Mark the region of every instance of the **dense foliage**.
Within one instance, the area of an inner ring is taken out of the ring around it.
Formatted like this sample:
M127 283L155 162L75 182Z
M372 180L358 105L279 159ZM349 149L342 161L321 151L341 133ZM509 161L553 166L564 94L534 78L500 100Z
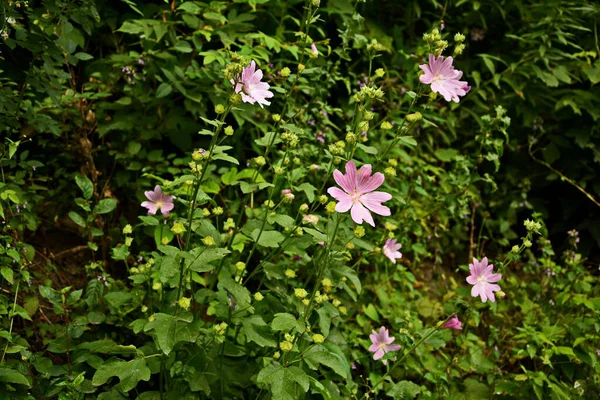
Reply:
M598 28L600 5L591 0L501 1L272 0L196 1L74 0L2 1L0 25L0 399L365 399L600 398L600 178L600 54Z

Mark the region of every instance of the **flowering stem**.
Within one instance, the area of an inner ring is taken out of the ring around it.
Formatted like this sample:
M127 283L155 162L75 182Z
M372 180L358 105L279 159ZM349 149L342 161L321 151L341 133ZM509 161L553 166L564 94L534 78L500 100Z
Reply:
M397 131L397 133L395 137L392 141L390 145L386 147L386 149L382 155L378 157L375 163L374 168L376 168L386 155L389 151L391 149L395 146L400 139L401 135L403 132L404 125L405 125L407 120L406 115L409 115L417 101L421 97L422 89L423 88L419 88L418 92L413 99L406 114L400 126ZM406 132L409 132L415 122L411 122L409 126L407 127Z
M192 223L196 200L201 185L216 145L218 140L219 135L225 119L233 106L229 103L225 111L219 118L219 123L215 126L207 157L205 159L199 178L196 180L189 208L187 226L187 230L184 248L185 252L189 250L191 241ZM185 260L182 260L180 268L180 276L177 295L177 299L179 299L181 294L181 290L185 273Z

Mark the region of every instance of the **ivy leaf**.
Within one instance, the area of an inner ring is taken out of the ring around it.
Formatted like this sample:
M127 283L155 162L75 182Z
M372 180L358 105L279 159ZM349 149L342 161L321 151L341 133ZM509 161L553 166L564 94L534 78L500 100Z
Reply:
M113 358L108 361L98 368L92 379L92 384L95 386L100 386L107 382L110 377L117 376L120 381L120 390L127 392L135 388L139 381L150 381L151 372L146 363L146 358L137 358L128 362Z
M299 394L308 392L309 386L309 382L308 375L301 369L295 366L285 368L278 363L274 361L259 372L257 379L257 383L264 383L270 386L273 399L284 400L293 400L303 397Z

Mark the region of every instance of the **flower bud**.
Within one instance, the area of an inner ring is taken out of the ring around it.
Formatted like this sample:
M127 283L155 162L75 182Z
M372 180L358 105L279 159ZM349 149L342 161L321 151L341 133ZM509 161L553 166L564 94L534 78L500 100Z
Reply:
M375 114L374 113L370 111L366 111L363 116L363 119L366 121L371 121L373 118Z
M380 126L382 130L389 130L393 128L393 126L390 122L386 121L384 121Z
M308 296L308 292L305 289L301 288L296 288L294 292L295 295L298 299L302 299L307 297Z
M237 270L242 271L246 268L246 264L243 262L240 261L235 264Z
M254 300L258 302L263 300L264 298L264 296L259 292L258 292L254 294Z
M178 304L181 308L186 310L189 309L189 308L191 304L191 298L183 297L178 300Z
M305 65L301 64L298 64L298 70L300 73L304 71L305 69Z
M170 230L172 232L177 235L184 233L186 230L183 224L179 222L177 224L176 222Z
M309 209L309 208L308 204L305 203L301 205L299 209L303 213L308 211Z
M356 142L356 135L354 133L350 132L349 131L346 135L346 141L350 144L352 144Z
M315 343L319 344L324 342L324 336L320 334L314 334L313 336L312 334L312 339Z
M228 136L232 136L234 134L234 130L232 126L227 126L224 130L225 135Z
M296 275L295 271L291 270L292 269L287 269L285 272L285 276L289 278L294 278Z
M320 195L319 197L319 201L322 205L323 204L327 203L328 199L329 198L325 195Z
M308 306L310 303L309 299L303 299L302 302L305 306Z
M335 202L329 202L326 207L326 211L329 213L331 213L335 212L336 204Z
M383 68L379 68L375 71L375 75L380 78L384 76L385 74L385 70Z
M286 67L285 67L279 72L281 72L281 76L285 78L290 76L291 72L290 68Z
M513 253L518 254L520 251L520 247L516 245L514 245L511 250Z
M217 244L212 236L208 236L204 238L203 237L202 242L208 247L214 246Z
M531 241L526 239L526 240L523 241L524 246L529 248L530 247L532 246L532 242Z
M319 7L320 5L320 0L312 0L312 3L313 7Z
M225 111L225 106L221 104L217 104L215 107L215 112L218 114L223 114Z
M359 226L354 229L354 235L356 238L360 238L364 236L365 235L365 231L364 227L360 226Z
M465 38L465 36L464 35L460 33L456 33L454 37L454 41L460 43L464 42Z
M406 115L406 120L409 122L413 123L418 121L422 119L422 115L420 112L417 112L413 113Z
M259 156L255 158L254 157L254 161L257 166L264 166L266 164L266 160L263 156Z
M293 344L290 342L286 340L286 341L281 342L279 346L282 351L287 352L291 351L293 347Z
M273 114L272 117L273 121L278 122L281 120L281 116L278 114Z

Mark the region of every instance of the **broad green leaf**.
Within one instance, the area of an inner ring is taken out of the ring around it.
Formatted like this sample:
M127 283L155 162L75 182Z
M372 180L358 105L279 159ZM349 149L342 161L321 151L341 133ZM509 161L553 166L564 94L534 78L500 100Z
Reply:
M127 392L135 388L140 381L150 381L151 372L146 363L146 358L137 358L128 362L116 359L111 359L98 368L92 379L92 384L95 386L99 386L105 384L109 378L116 376L120 379L119 389L125 392Z
M12 269L8 267L4 266L0 269L0 273L4 279L6 279L11 285L14 284L14 273Z
M408 381L400 381L392 386L387 392L386 394L391 397L397 400L411 400L415 398L421 391L420 387L412 382Z
M4 367L0 367L0 382L3 382L11 384L16 384L23 385L29 387L31 386L29 382L25 376L16 370L14 369Z
M105 214L110 212L114 210L117 204L116 200L109 198L105 199L100 200L93 210L93 213L98 214Z
M277 231L264 231L263 230L261 234L259 229L255 229L251 234L251 236L256 242L258 238L258 244L265 247L278 247L280 243L284 240L284 235Z
M93 185L91 181L87 177L80 175L76 175L75 178L76 183L81 190L84 198L87 200L91 199L91 198L93 194Z
M204 249L195 249L190 252L194 258L188 266L189 269L196 272L206 272L214 269L214 262L219 261L225 257L230 251L226 249L222 248L206 248Z
M78 225L84 228L87 226L85 219L76 212L72 211L71 210L68 214L68 215L71 219L74 222Z
M267 324L264 321L261 316L257 315L253 315L242 319L242 323L244 328L244 332L248 341L252 341L262 347L276 347L277 343L274 339Z
M160 98L168 96L172 91L172 86L166 82L162 82L157 89L156 94L156 98Z
M323 345L315 345L307 350L304 354L304 359L312 370L316 370L319 364L325 365L333 370L337 374L346 379L349 375L349 366L347 360L343 357L343 353L339 353L333 352Z
M174 316L162 313L157 313L153 315L153 319L145 325L144 330L146 332L154 330L159 348L167 355L172 351L173 347L180 339L178 336L178 332L187 328L186 326L192 319L191 315L186 315Z
M288 313L276 313L275 317L271 323L271 328L275 331L284 331L288 332L297 327L297 323L296 318L292 315Z
M268 366L261 370L257 377L257 382L268 384L271 390L273 399L282 400L295 400L303 397L302 394L307 392L310 385L308 375L302 370L295 366L285 368L273 360Z

